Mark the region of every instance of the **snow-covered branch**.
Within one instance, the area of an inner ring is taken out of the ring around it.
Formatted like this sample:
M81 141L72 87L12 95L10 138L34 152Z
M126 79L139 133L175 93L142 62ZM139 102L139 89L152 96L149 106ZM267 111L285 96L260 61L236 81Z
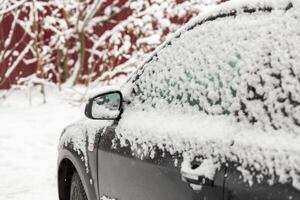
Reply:
M0 1L0 16L5 14L11 12L21 6L26 2L26 0L18 1L7 0L4 0Z
M131 0L124 1L118 0L112 2L97 0L80 1L74 0L62 0L45 1L39 0L27 1L10 0L6 1L0 0L0 23L5 25L10 31L0 30L0 62L1 68L0 75L0 86L8 80L16 80L24 75L28 76L28 71L35 73L37 77L56 82L60 84L65 83L70 86L80 83L88 84L93 81L98 82L102 81L108 82L119 77L124 77L136 68L146 56L150 52L166 39L168 33L175 31L178 27L203 10L204 6L214 5L217 1L194 0L179 2L175 0L155 1L149 1L143 0L139 1Z

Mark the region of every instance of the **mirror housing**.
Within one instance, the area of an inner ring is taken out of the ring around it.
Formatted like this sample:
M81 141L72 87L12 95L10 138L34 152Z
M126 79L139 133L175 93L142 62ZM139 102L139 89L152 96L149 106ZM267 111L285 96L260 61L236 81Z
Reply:
M122 105L123 99L122 93L119 91L111 91L107 92L101 93L89 99L87 105L86 103L85 112L85 116L91 119L106 120L114 120L118 118L120 116L121 112Z

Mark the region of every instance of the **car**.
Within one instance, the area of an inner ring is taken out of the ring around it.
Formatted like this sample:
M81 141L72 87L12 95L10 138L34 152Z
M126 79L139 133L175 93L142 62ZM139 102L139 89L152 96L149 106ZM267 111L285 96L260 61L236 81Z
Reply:
M67 126L63 131L60 139L58 159L58 191L60 200L105 200L109 199L128 200L255 200L300 200L300 40L300 2L296 0L263 0L237 1L233 0L210 9L190 21L154 51L150 57L132 74L124 85L105 87L100 89L90 96L85 109L86 118Z

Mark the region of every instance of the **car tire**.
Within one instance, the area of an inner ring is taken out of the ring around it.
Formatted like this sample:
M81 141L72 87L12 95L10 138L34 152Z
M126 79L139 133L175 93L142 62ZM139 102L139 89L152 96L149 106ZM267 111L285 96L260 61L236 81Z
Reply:
M88 200L83 186L79 176L77 172L75 171L72 177L71 182L70 196L70 200Z

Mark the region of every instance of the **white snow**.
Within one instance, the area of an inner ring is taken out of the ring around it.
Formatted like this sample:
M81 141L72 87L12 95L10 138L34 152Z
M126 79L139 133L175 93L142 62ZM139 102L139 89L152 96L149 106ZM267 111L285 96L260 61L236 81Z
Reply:
M83 117L83 108L71 105L64 99L63 94L55 91L50 91L46 89L47 97L48 102L44 105L40 103L43 99L34 92L31 106L25 92L17 92L12 94L7 101L0 105L0 199L13 200L37 200L41 199L46 200L57 200L56 166L57 162L58 143L60 135L64 127L74 121Z
M9 77L12 72L13 72L20 62L30 49L32 44L33 44L33 41L30 41L28 44L20 54L15 61L11 67L6 71L5 76L5 77Z
M116 200L116 199L105 196L103 196L99 199L102 200Z
M300 151L300 55L300 4L298 0L262 1L255 0L249 1L231 1L199 15L180 30L153 53L154 57L138 70L132 77L140 75L133 88L136 95L132 95L130 107L125 108L117 132L125 145L127 139L133 149L142 144L146 154L151 152L155 145L172 153L183 152L194 155L201 155L211 160L217 165L226 161L234 161L238 160L243 163L238 170L242 172L245 181L251 184L255 174L248 168L252 166L270 177L270 185L277 175L281 183L287 183L291 177L293 186L300 190L300 159L299 155ZM188 29L210 17L225 13L232 13L236 7L238 17L230 16L206 22L188 31ZM257 9L256 13L242 12L245 7ZM262 9L272 7L272 12L264 12L258 9ZM130 87L132 82L127 82ZM211 173L207 171L209 178Z
M105 86L98 88L95 89L90 91L88 95L90 97L88 98L93 98L100 94L102 94L113 91L120 91L121 89L122 88L118 85L109 85Z
M134 75L144 72L134 88L137 95L125 110L117 130L122 145L129 141L133 150L142 145L144 152L153 155L153 145L173 153L184 153L184 162L181 170L189 171L189 163L195 155L202 155L205 159L195 173L213 179L214 171L226 160L232 161L241 160L242 164L238 169L250 185L254 177L247 168L251 166L270 177L270 185L276 175L283 184L292 178L293 186L300 190L300 156L300 127L293 122L300 120L300 90L299 76L300 50L299 2L295 0L264 1L249 1L243 0L225 4L202 14L180 30L169 40L165 41L165 48L159 47L152 55L158 54ZM83 110L69 105L55 93L46 105L28 106L25 98L19 93L0 106L0 178L0 199L57 199L56 174L57 143L63 127L73 121L83 116ZM86 120L69 126L62 139L61 147L72 141L77 152L82 152L86 163L86 140L88 138L89 148L93 146L93 140L97 130L112 122L99 123L94 121ZM239 17L229 17L206 23L186 33L187 29L211 16L232 11L237 6ZM260 11L254 14L243 13L241 8L246 7L266 7L271 6L275 8L267 17ZM293 7L287 13L285 9L289 2L293 3ZM129 85L121 90L128 92ZM109 91L106 87L99 92ZM99 44L104 41L105 33ZM172 46L166 46L170 41ZM246 108L242 108L241 101Z
M300 159L299 155L300 149L300 136L288 135L283 131L268 133L256 128L244 126L243 124L233 124L226 116L211 116L199 113L197 114L185 114L165 111L161 110L157 112L153 111L136 111L131 108L123 113L122 118L117 129L118 136L121 140L121 144L126 145L126 140L130 142L133 151L142 147L143 151L138 155L141 159L147 155L153 153L153 147L156 146L173 154L177 152L183 153L184 159L183 170L187 171L188 163L193 160L194 156L200 155L205 157L205 162L210 164L213 162L215 166L207 168L202 166L197 170L193 170L194 174L199 173L213 180L215 169L219 167L220 163L226 160L235 161L238 159L242 162L242 166L238 169L244 175L244 179L251 184L253 178L249 170L242 168L250 165L265 175L267 174L273 176L276 174L280 176L280 182L287 182L289 177L293 177L294 188L298 186L300 179L297 173L300 168Z
M86 149L87 146L89 150L94 148L94 144L95 136L97 133L99 131L103 128L112 124L112 121L106 120L91 120L86 118L75 122L65 128L65 132L64 133L60 139L59 148L63 148L63 146L67 146L70 143L72 143L74 149L85 163L86 171L88 174L89 170L87 152L87 147ZM105 128L103 131L104 132Z
M215 165L212 160L207 159L202 162L200 166L199 166L194 169L193 168L191 165L191 164L188 159L187 159L183 161L181 167L181 172L190 176L195 180L198 180L199 175L200 176L204 176L209 179L212 180L214 180L215 173L218 168L220 167L219 165ZM194 176L195 178L192 177Z

